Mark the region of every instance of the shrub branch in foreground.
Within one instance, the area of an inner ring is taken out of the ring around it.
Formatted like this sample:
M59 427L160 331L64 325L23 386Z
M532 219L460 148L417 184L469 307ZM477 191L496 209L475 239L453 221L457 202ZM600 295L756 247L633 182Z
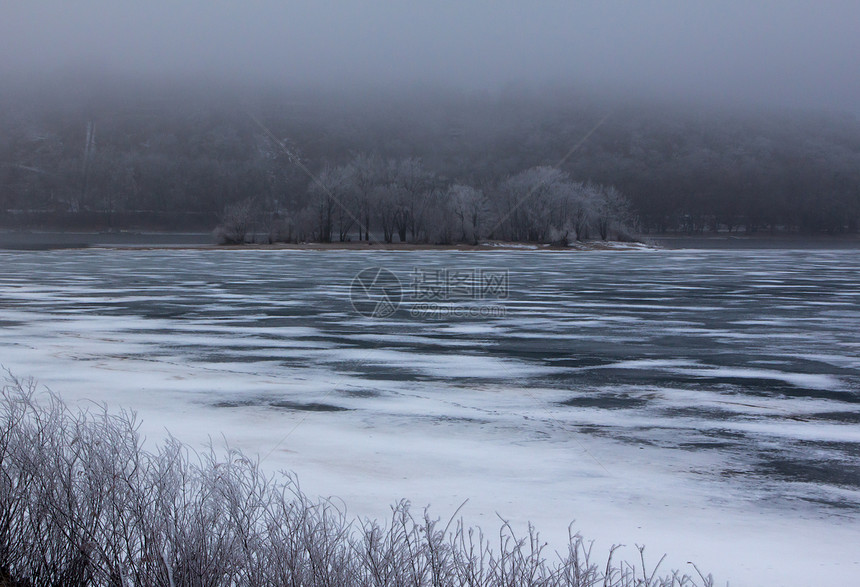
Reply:
M235 450L194 452L171 436L153 452L143 449L134 412L111 413L104 408L72 411L53 393L36 394L35 383L10 377L0 392L0 585L33 586L282 586L608 586L612 587L714 585L693 566L693 577L675 572L658 575L658 567L647 572L642 546L639 562L616 561L613 547L600 565L589 542L571 532L566 551L549 553L533 527L520 537L506 521L492 538L454 518L443 526L426 511L416 516L406 500L394 505L389 521L351 520L332 500L309 500L292 475L267 476L257 463Z

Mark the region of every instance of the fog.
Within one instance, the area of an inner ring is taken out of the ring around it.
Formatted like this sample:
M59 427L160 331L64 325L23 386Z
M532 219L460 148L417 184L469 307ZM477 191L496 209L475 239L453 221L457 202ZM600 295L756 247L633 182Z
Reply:
M26 2L7 0L0 4L0 70L6 79L39 79L83 71L145 79L198 77L239 84L265 83L293 87L314 86L341 90L432 85L467 90L492 90L512 84L561 84L628 94L758 106L768 105L858 112L860 101L860 41L855 29L860 19L860 4L848 1L812 2L668 2L582 2L547 0L539 2L485 1L416 3L387 1L327 0L288 3L265 0L244 3L201 1L128 3L99 0Z

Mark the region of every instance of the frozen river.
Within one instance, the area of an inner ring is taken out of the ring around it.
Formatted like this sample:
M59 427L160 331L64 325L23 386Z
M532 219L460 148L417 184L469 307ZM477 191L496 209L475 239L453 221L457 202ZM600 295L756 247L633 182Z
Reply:
M670 566L687 570L688 559L715 573L720 584L849 582L860 574L860 255L856 250L761 251L442 252L97 250L0 253L0 364L19 376L31 375L75 405L95 401L138 410L148 439L159 440L166 430L198 447L208 436L259 455L266 468L294 470L307 493L339 496L354 515L386 515L387 506L403 496L445 518L467 499L462 515L493 533L497 513L519 525L530 519L552 544L566 535L569 522L603 549L614 542L646 544L655 561L666 551ZM367 268L385 268L388 283L362 282L372 290L357 288L354 278ZM389 306L367 318L367 301L381 292ZM479 295L464 285L488 277L492 288Z

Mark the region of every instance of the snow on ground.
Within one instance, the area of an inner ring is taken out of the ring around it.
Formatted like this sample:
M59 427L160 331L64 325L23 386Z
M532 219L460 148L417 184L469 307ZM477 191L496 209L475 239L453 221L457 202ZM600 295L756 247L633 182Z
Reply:
M552 546L562 544L571 522L602 551L621 542L632 559L635 544L644 544L653 563L666 551L668 567L691 571L688 560L714 573L720 585L849 583L860 570L860 434L860 365L857 360L860 326L860 264L852 251L601 251L547 254L534 252L134 251L0 252L0 363L17 375L32 375L73 404L101 403L138 410L149 442L157 442L168 431L198 447L211 438L259 455L266 469L295 471L308 494L338 497L354 515L385 517L391 504L403 497L445 519L468 499L460 514L492 533L499 527L498 513L522 529L530 519ZM447 299L445 304L499 304L507 311L498 318L423 320L409 315L408 277L415 268L508 271L509 292L497 299ZM404 283L403 305L395 315L380 319L358 316L349 301L351 278L372 265L390 269Z

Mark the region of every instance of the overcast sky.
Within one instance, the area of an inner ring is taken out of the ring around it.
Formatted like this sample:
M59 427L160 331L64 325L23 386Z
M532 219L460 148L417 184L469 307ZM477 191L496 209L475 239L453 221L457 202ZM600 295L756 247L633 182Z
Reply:
M0 0L0 68L3 74L50 74L83 68L130 74L205 75L247 81L334 86L366 83L384 87L415 83L444 84L466 89L494 89L510 83L556 82L699 99L860 111L860 1L807 1L605 1L507 0L412 1L332 0L299 1L139 0Z

